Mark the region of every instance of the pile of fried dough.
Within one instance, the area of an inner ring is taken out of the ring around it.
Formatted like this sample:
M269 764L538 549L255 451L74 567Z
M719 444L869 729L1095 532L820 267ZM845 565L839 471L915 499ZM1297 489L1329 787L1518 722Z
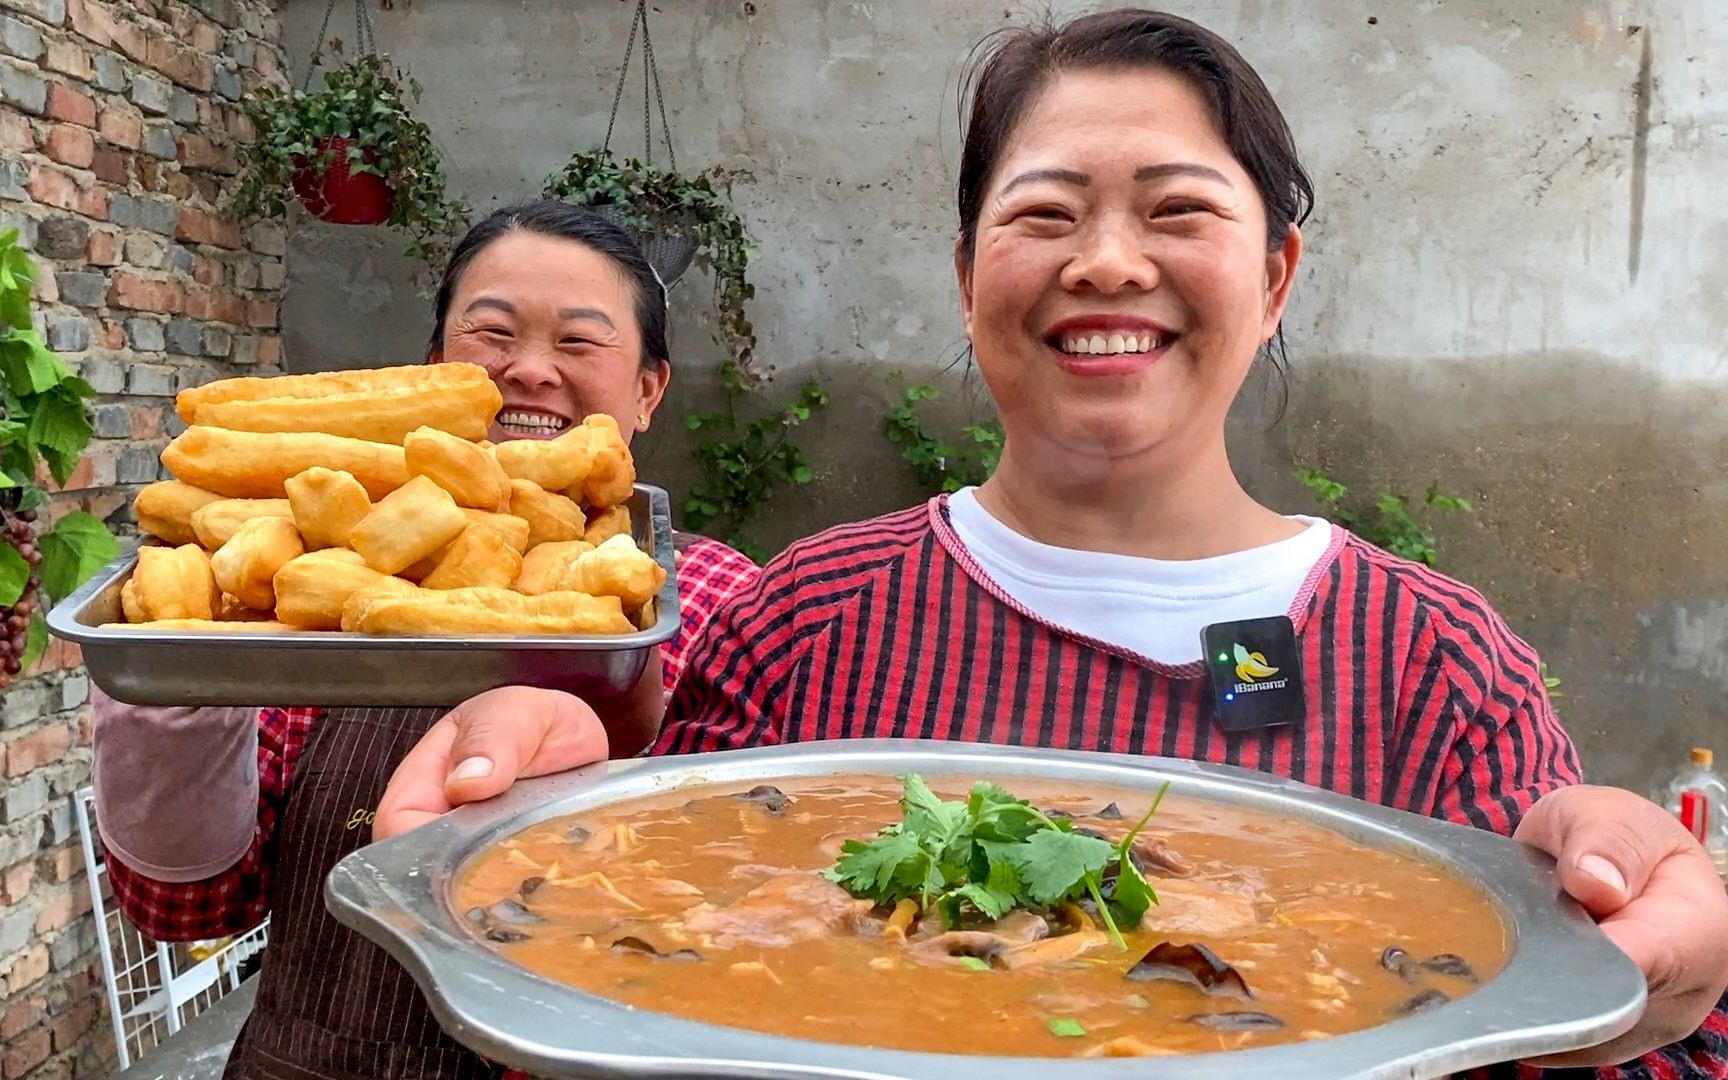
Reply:
M181 631L338 631L401 636L569 635L627 633L649 624L667 572L634 541L627 503L634 491L635 466L614 418L596 414L553 439L488 443L484 437L503 400L484 369L473 364L446 364L220 381L180 393L176 411L189 426L161 454L173 479L143 488L134 505L140 529L160 543L143 546L121 597L126 627Z

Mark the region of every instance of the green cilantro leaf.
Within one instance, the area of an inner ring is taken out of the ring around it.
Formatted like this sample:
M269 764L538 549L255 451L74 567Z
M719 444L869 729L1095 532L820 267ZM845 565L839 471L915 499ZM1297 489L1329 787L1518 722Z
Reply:
M921 847L918 837L898 826L894 826L871 841L847 840L842 847L842 856L834 867L825 872L830 879L846 888L855 895L883 902L901 898L893 886L908 866L928 857ZM924 873L920 868L916 873L921 881Z
M1100 872L1115 855L1115 848L1107 841L1077 834L1048 830L1035 833L1019 845L1004 848L1019 873L1026 895L1037 905L1050 905L1070 897L1080 890L1086 878Z
M1051 1018L1046 1021L1047 1028L1055 1036L1065 1038L1084 1037L1087 1033L1085 1028L1077 1020L1070 1018Z
M991 970L990 965L985 961L977 957L969 956L961 956L956 958L962 966L975 971L987 971Z

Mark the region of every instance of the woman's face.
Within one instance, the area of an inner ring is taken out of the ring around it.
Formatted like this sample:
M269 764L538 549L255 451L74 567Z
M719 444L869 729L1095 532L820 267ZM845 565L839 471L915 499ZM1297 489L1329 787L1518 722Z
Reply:
M495 442L524 438L550 439L592 413L612 414L627 441L659 404L669 377L668 364L642 367L642 344L631 282L612 260L577 242L515 229L490 243L477 254L458 280L443 327L443 350L432 360L474 363L486 368L502 393L503 405L488 436Z
M982 206L972 266L957 256L968 333L1012 444L1020 449L1113 459L1152 452L1184 456L1222 447L1224 418L1258 349L1275 331L1300 251L1299 233L1269 255L1264 208L1255 187L1218 133L1200 96L1179 77L1152 68L1062 73L1037 97L1005 147Z

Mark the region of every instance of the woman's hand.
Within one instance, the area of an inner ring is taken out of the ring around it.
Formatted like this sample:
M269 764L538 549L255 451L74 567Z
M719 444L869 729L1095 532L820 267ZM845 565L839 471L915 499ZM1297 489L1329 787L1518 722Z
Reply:
M373 831L373 840L382 840L414 829L465 803L487 799L505 791L518 779L560 772L608 759L608 734L593 710L582 700L562 692L524 687L503 687L474 696L437 722L399 764L378 806Z
M1553 792L1536 802L1515 833L1517 839L1554 855L1563 887L1596 918L1605 934L1640 966L1649 982L1649 1002L1643 1017L1631 1031L1610 1043L1533 1062L1548 1067L1616 1065L1692 1035L1701 1025L1728 986L1728 894L1701 846L1670 813L1626 790L1578 785Z

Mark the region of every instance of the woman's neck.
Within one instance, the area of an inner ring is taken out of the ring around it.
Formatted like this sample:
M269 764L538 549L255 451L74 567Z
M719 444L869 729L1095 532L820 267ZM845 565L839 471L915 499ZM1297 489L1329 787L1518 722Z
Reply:
M978 491L979 502L999 521L1032 540L1058 547L1168 560L1189 560L1219 556L1263 546L1298 534L1303 526L1257 503L1240 487L1221 442L1213 452L1172 461L1168 453L1131 458L1077 460L1062 452L1017 454L1010 440L994 474Z

